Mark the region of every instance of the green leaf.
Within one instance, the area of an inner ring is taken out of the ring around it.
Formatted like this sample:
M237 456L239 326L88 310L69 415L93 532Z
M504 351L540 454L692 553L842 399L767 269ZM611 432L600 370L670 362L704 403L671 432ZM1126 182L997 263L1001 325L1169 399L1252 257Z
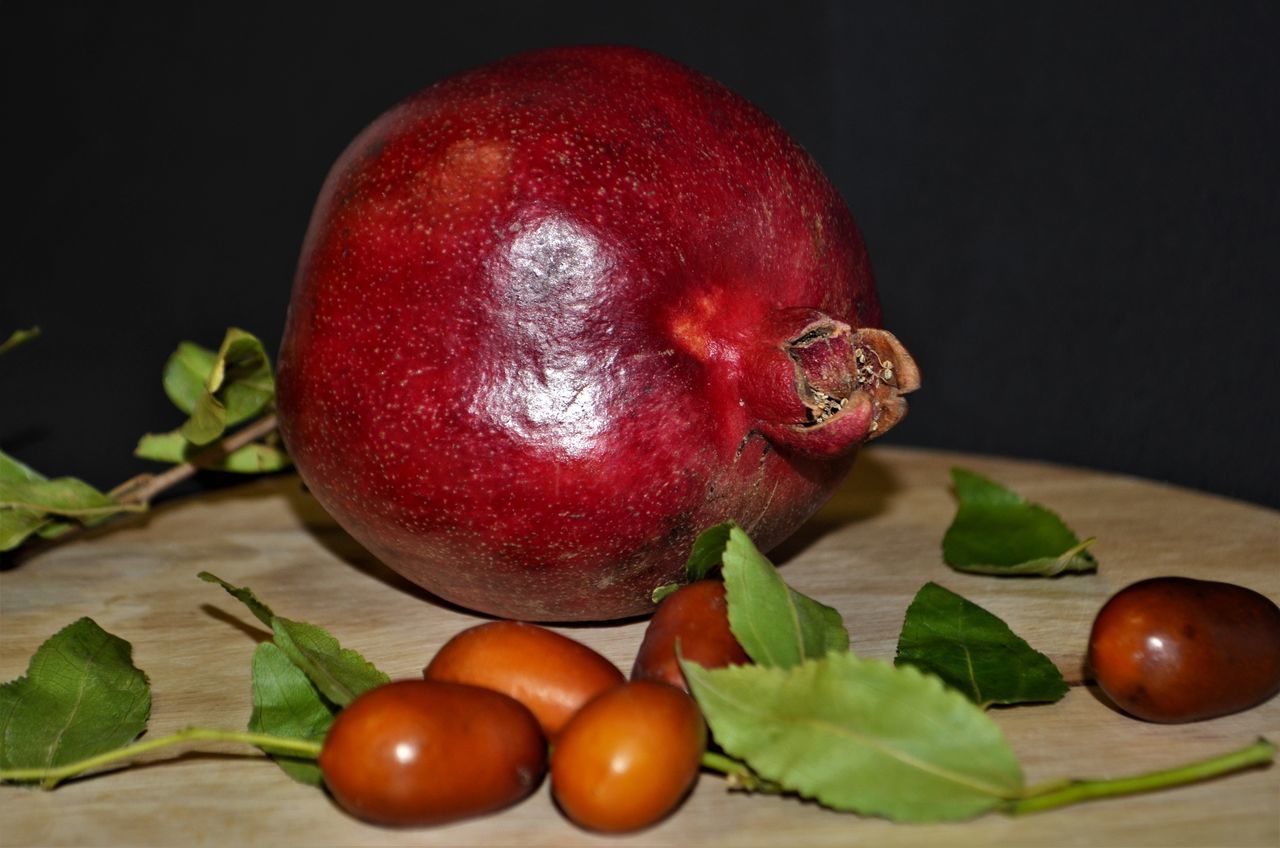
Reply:
M1016 757L993 719L957 692L910 666L897 668L879 660L863 660L847 652L831 654L787 669L744 665L708 670L688 660L681 665L717 743L763 778L835 809L905 821L936 821L969 818L995 808L1019 794L1024 782Z
M1081 542L1057 515L993 481L962 468L953 468L951 473L958 501L957 512L943 539L943 556L948 565L960 571L999 575L1025 575L1050 576L1065 572L1084 572L1096 570L1097 562L1086 549L1093 539Z
M202 571L196 576L205 582L217 584L244 605L263 624L268 625L275 637L275 643L294 666L298 667L324 696L340 707L345 707L361 693L390 681L388 677L358 653L342 646L320 626L283 619L258 599L250 588L231 584L208 571Z
M0 509L14 509L53 514L85 519L122 512L134 512L145 511L146 507L142 504L122 504L76 478L64 477L51 480L14 481L0 480Z
M270 607L258 599L249 587L238 587L226 581L207 571L200 571L197 576L201 580L221 586L226 592L244 604L257 619L269 628L273 627L275 615Z
M723 556L729 540L730 529L736 526L732 521L710 526L695 539L685 567L684 580L660 585L651 592L652 603L657 604L685 584L705 579L713 572L721 567Z
M166 362L163 373L163 383L166 394L181 411L189 415L194 411L197 402L205 391L207 383L214 370L218 353L191 342L183 341Z
M294 665L279 647L268 641L255 648L252 663L252 690L253 710L247 727L251 732L322 742L337 712L337 707L325 699L302 671ZM275 751L264 749L296 781L318 786L324 781L316 761Z
M275 641L295 666L301 669L322 694L335 704L344 707L365 691L390 682L390 678L353 650L341 648L337 640L317 625L291 621L277 616L273 621Z
M52 767L74 762L123 746L145 730L152 700L146 675L132 664L130 643L104 631L89 618L82 618L51 637L33 655L25 676L0 686L0 769Z
M19 546L32 535L41 533L56 520L46 514L20 509L0 509L0 552L12 550Z
M849 638L838 611L791 589L768 559L761 554L747 534L739 527L731 526L723 556L723 573L726 590L730 629L751 659L761 665L786 667L836 651L848 651Z
M211 459L201 456L207 446L196 446L186 440L180 430L168 433L143 435L133 454L140 458L177 464L191 462L204 469L247 474L274 472L288 467L292 461L285 452L277 447L257 442L248 444L228 454L220 454Z
M0 343L0 355L7 353L20 346L40 336L41 332L39 327L33 327L26 330L14 330L4 342Z
M981 707L997 704L1058 701L1069 689L1060 672L1049 659L1011 631L1001 619L957 594L931 582L920 589L907 610L897 649L896 665L909 664L936 675Z
M145 511L144 504L122 504L78 479L67 477L50 480L23 463L0 451L0 552L15 549L33 534L51 538L69 530L73 525L58 515L90 523L116 513Z
M10 455L0 451L0 482L29 482L46 480L46 477Z
M247 606L258 619L272 628L275 642L294 666L301 670L325 698L339 706L345 706L365 691L390 681L389 677L370 663L356 651L342 648L335 638L319 626L290 620L278 616L247 587L237 587L208 572L200 572L199 578L218 585Z
M694 542L685 569L687 582L692 583L706 578L722 565L724 554L729 544L731 530L738 525L731 522L725 522L708 528L701 533Z
M197 445L207 445L222 435L228 428L258 415L274 400L275 387L269 360L261 343L256 337L242 330L231 328L227 332L204 384L204 390L195 398L189 418L180 429L184 438ZM174 391L185 404L187 398L184 385Z

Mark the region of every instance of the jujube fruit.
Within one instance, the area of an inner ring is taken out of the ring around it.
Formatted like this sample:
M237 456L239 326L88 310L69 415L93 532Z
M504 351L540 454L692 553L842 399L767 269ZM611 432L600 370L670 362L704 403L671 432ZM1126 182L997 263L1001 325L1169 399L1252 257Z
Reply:
M676 651L677 640L684 658L696 662L705 668L718 668L733 664L747 664L751 661L730 629L725 587L720 580L701 580L682 587L663 599L647 627L631 673L631 680L657 680L687 690L688 686L680 667Z
M1136 717L1157 722L1187 722L1229 714L1255 706L1280 691L1280 608L1264 595L1236 584L1177 577L1163 577L1140 581L1116 593L1097 614L1090 636L1088 662L1098 686L1117 706Z
M696 703L686 692L663 683L640 680L609 690L586 705L571 720L557 740L552 754L551 773L552 791L563 812L573 821L584 828L604 832L626 832L649 826L672 812L690 791L697 777L706 743L706 727Z
M911 357L881 325L881 311L864 243L844 202L810 157L762 112L721 85L661 56L627 47L571 47L523 54L440 82L379 116L340 156L321 190L301 252L279 358L278 409L282 432L304 482L342 526L390 567L447 600L505 618L527 620L599 620L647 613L653 588L677 579L694 538L707 526L736 519L765 551L786 537L824 501L850 468L858 444L893 427L919 377Z
M521 800L536 788L545 769L547 744L533 715L519 702L492 690L441 682L410 680L390 683L366 692L338 713L323 743L319 764L325 783L340 806L358 818L381 824L406 826L439 824L497 810Z
M545 628L522 622L498 621L475 626L457 634L440 649L424 670L424 678L479 686L499 691L521 702L534 714L548 738L553 739L576 711L598 694L625 681L622 672L607 659L586 645Z

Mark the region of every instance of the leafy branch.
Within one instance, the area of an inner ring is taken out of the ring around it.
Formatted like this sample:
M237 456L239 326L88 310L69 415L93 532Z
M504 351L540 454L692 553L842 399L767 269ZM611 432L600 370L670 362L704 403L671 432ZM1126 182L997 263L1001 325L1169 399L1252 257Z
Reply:
M140 458L173 465L165 472L141 474L104 493L74 477L49 478L0 451L0 553L24 546L29 553L121 514L146 511L154 497L205 469L239 473L268 473L287 467L291 462L279 443L274 407L275 385L270 362L260 341L246 331L231 328L217 351L184 341L165 364L163 386L170 399L188 418L175 431L143 435L133 453ZM13 333L0 347L1 354L39 335L38 328Z

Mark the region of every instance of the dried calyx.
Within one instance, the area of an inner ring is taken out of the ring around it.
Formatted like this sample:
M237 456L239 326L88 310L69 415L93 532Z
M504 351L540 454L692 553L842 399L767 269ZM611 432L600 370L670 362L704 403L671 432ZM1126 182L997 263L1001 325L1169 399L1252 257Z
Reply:
M823 456L839 453L888 431L906 414L907 404L902 395L917 389L921 381L914 360L892 333L878 328L855 328L814 310L794 310L775 317L784 326L791 324L791 332L757 352L743 381L744 400L759 419L758 430L777 445L790 447L807 454Z

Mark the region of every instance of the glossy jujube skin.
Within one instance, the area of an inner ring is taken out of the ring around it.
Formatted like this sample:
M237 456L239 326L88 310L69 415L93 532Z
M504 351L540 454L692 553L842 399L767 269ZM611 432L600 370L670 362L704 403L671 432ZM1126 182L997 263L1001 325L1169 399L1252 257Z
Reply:
M514 804L535 790L546 768L546 741L534 716L523 705L503 694L478 687L422 680L393 681L363 694L339 712L326 737L318 760L325 783L339 805L356 817L374 823L397 826L434 825L495 811Z
M1140 581L1116 593L1097 614L1090 636L1088 663L1097 684L1116 705L1133 716L1155 722L1188 722L1221 716L1253 707L1280 692L1280 610L1268 597L1239 585L1177 577L1163 577Z
M682 587L663 599L647 627L631 673L631 680L656 680L687 690L688 685L680 668L676 648L678 640L682 656L706 668L718 668L733 664L748 664L751 660L730 630L725 586L720 580L701 580Z
M551 772L552 791L563 812L580 827L612 834L633 831L652 825L676 809L695 784L706 743L706 727L696 703L686 692L660 682L640 681L609 690L586 705L573 717L556 742L552 755Z
M694 537L707 526L733 518L766 550L787 536L824 501L851 466L856 445L887 430L906 412L901 396L919 383L911 357L881 325L880 307L863 241L845 204L808 155L763 113L716 82L653 53L625 47L576 47L527 53L440 82L383 114L344 151L324 184L303 245L279 359L278 410L283 435L301 476L325 508L371 552L410 579L454 603L515 620L600 620L646 613L653 588L677 579Z
M548 738L553 740L572 716L585 704L603 691L626 682L622 672L605 657L582 643L542 627L524 622L496 621L469 628L452 637L434 656L423 672L425 678L479 686L499 691L521 702L534 714Z

